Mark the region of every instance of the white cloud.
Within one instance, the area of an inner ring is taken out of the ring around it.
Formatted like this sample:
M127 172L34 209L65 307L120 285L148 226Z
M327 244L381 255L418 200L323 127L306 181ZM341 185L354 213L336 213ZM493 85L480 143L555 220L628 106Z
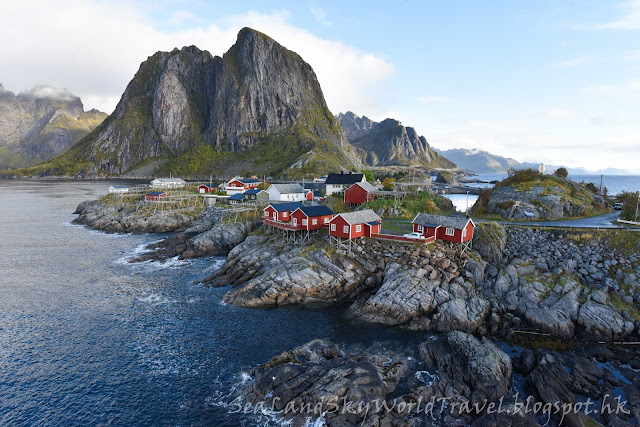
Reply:
M173 26L178 26L183 25L187 23L200 23L201 19L197 16L191 12L183 10L179 10L174 12L169 20L169 24Z
M640 80L635 80L628 83L628 87L633 91L640 92Z
M376 55L336 40L323 39L291 23L289 12L279 11L268 14L249 12L242 15L223 17L217 23L206 26L193 26L185 30L158 30L141 8L127 1L102 2L98 1L70 0L63 2L51 2L47 0L26 0L3 5L3 24L0 28L0 40L12 40L3 44L0 66L4 87L16 93L42 83L65 88L82 98L87 108L95 107L110 113L141 63L158 50L169 51L176 47L195 45L220 56L234 43L239 30L245 25L264 32L286 47L296 52L315 69L329 107L333 113L350 110L365 114L376 115L386 111L390 93L390 79L394 72L394 66ZM180 14L176 19L189 19L188 14Z
M37 98L43 98L55 100L60 101L70 101L75 98L73 94L68 90L63 88L57 88L47 85L38 85L29 90L20 92L20 96L29 96Z
M631 0L624 3L622 7L625 9L625 14L619 18L609 22L583 27L584 29L605 30L636 30L640 29L640 0Z
M583 56L572 58L553 64L553 67L558 68L572 68L578 66L583 65L592 61L596 59L592 56L586 55L588 56Z
M316 20L316 21L325 26L331 26L332 22L328 20L326 12L322 8L316 7L312 7L310 10L313 16Z
M544 115L551 118L564 118L568 117L572 114L570 110L561 108L552 108L545 111Z
M599 115L593 117L589 119L590 124L597 127L609 127L618 125L622 122L617 118L612 116L606 115Z
M603 95L610 95L614 94L617 90L617 87L614 85L596 85L594 86L589 86L582 89L583 92L592 94Z
M449 102L452 100L450 99L445 97L439 96L423 96L425 97L420 97L419 100L426 103L435 102Z

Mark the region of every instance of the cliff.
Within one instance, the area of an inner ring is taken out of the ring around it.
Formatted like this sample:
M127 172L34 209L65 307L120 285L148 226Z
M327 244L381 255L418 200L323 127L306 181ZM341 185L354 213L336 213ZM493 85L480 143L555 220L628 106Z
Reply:
M401 122L393 119L386 119L379 123L371 120L365 116L361 118L350 111L344 114L340 113L336 118L345 131L350 143L356 148L364 163L373 166L423 166L437 168L456 168L455 164L439 154L431 148L425 137L418 135L414 128L403 126Z
M57 89L50 86L37 86L30 90L16 95L0 86L0 169L5 169L30 166L51 158L67 149L99 125L107 115L96 110L85 112L80 98L63 89Z
M435 149L439 154L449 159L457 164L459 169L467 170L472 172L488 174L503 173L507 173L509 169L517 167L520 164L516 160L493 154L483 150L475 149L464 149L455 149L443 150Z
M144 61L127 87L114 112L93 132L79 142L69 153L42 167L40 173L50 170L57 174L106 175L120 175L151 164L158 173L174 172L189 175L228 174L248 171L277 175L295 175L297 171L329 171L333 169L358 167L359 163L342 130L328 109L315 73L301 57L265 35L246 27L239 32L236 42L221 58L192 46L167 52L158 52Z

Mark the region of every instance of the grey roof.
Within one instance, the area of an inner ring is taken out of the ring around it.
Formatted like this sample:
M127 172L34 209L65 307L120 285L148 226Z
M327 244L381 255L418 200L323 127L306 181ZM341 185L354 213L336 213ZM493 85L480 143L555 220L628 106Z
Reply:
M272 184L271 187L273 187L281 194L306 193L302 186L299 184Z
M340 216L351 225L365 223L378 222L382 220L374 211L370 209L365 210L357 211L353 212L341 213L338 215Z
M363 181L365 182L358 182L353 185L358 185L367 191L372 193L378 191L378 189L367 181Z
M449 228L460 229L460 230L464 228L471 219L466 217L460 216L445 216L422 213L417 214L412 223L425 226L434 227L440 226Z

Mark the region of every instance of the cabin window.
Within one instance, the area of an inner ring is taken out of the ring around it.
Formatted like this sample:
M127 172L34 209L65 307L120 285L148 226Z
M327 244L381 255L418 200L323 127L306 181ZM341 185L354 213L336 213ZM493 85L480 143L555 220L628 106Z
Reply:
M306 219L302 219L302 224L303 226L307 226L308 224L308 220Z
M417 228L417 232L421 232L423 231L423 227L422 225L418 225Z
M454 236L455 232L453 228L446 228L445 233L445 235L450 236Z
M312 219L312 225L317 225L317 219Z
M361 225L356 225L356 232L361 232Z
M273 219L276 220L277 218L277 212L273 212Z
M324 219L324 223L328 223L330 220L330 218L329 217L325 217Z
M331 231L336 231L336 224L331 224Z
M287 217L288 216L288 212L284 212L283 215L283 217Z
M293 218L293 225L296 226L297 224L297 219L295 218Z
M466 237L467 233L467 229L465 229L467 228L463 229L462 236L465 237Z
M349 233L349 227L347 226L343 226L343 233Z

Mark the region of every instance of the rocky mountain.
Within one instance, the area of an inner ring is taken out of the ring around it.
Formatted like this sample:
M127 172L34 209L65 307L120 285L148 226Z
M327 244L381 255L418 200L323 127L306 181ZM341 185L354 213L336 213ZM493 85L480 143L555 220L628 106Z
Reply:
M340 113L336 118L344 130L350 143L356 148L364 163L373 166L424 166L436 168L456 168L455 164L433 150L423 136L418 135L414 128L403 126L401 122L393 119L386 119L379 123L371 120L365 116L361 118L350 111L344 114Z
M235 43L221 58L192 46L167 52L158 52L144 61L126 89L114 112L93 132L81 141L66 155L43 167L44 173L89 175L117 175L134 172L142 166L147 174L175 172L186 176L207 175L211 173L230 174L248 172L290 176L298 173L360 167L359 162L342 129L328 109L314 71L301 57L262 33L249 28L242 28Z
M486 174L507 173L510 168L515 167L519 164L516 160L493 154L483 150L475 149L453 149L445 150L433 149L457 164L459 169L467 170L473 172Z
M22 92L17 95L7 90L0 83L0 169L30 166L51 158L57 154L63 152L95 128L106 118L107 114L94 110L85 112L81 99L65 89L59 89L48 86L37 86L28 91Z

